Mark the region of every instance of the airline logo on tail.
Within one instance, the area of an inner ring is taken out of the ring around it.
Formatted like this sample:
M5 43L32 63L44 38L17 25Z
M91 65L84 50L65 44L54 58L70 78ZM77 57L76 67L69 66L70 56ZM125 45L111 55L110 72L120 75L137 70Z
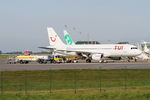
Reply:
M73 42L72 41L71 37L67 34L64 36L66 44L68 45L72 45Z
M54 35L56 36L50 37L50 39L53 43L54 42L56 41L56 37L58 36Z
M64 38L67 45L74 45L74 43L68 32L65 30L64 31Z
M61 48L65 47L64 43L62 42L58 35L52 27L48 27L47 29L48 33L48 37L50 45L50 46L54 46L56 48Z

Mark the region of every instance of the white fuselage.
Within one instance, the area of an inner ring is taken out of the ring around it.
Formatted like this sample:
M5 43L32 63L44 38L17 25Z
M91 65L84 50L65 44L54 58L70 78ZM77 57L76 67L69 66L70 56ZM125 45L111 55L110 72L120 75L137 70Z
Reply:
M142 52L135 47L137 46L126 44L98 44L92 45L94 44L91 44L87 45L68 45L64 47L61 47L58 49L57 50L61 49L59 50L69 51L65 53L75 54L75 52L79 52L80 54L80 52L84 53L97 54L103 54L104 57L117 57L126 56L130 57L140 55L141 53Z

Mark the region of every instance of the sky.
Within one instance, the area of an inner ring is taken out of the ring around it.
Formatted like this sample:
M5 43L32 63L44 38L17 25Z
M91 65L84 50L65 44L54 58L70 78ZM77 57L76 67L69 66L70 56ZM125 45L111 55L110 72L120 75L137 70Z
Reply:
M131 43L135 43L143 41L150 41L150 0L0 0L0 49L2 52L23 51L27 50L34 51L44 51L37 47L44 46L49 46L47 31L47 27L53 27L64 42L63 35L63 30L65 29L69 32L72 37L74 41L83 40L95 40L101 43L116 43L122 41L127 41Z

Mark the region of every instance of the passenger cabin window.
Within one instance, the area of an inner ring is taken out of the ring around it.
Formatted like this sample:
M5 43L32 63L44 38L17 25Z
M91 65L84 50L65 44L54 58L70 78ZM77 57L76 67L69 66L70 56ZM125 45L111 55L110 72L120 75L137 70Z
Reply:
M139 49L137 47L133 47L130 49Z

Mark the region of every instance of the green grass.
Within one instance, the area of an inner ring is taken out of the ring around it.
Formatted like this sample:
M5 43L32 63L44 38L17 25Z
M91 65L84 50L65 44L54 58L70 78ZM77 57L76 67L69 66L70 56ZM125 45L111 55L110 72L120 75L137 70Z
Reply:
M150 70L100 70L102 71L96 70L53 70L51 71L25 71L7 72L3 72L2 79L3 86L3 90L9 91L13 91L13 90L17 91L24 90L25 86L29 91L46 91L50 89L54 90L73 89L75 88L80 89L97 89L101 87L103 89L122 89L126 88L131 89L139 89L137 88L144 89L149 89L150 87Z
M76 94L69 94L61 93L53 94L55 93L51 94L34 94L30 95L16 94L6 94L1 96L0 99L3 100L149 100L150 98L150 93L140 92L132 92L120 91L122 92L118 91L120 92L104 92L100 93L96 92L80 93Z
M6 56L0 55L0 59L8 59L9 57L10 56Z
M10 100L9 98L13 97L16 100L16 98L23 98L18 100L22 100L28 95L24 95L24 93L28 94L30 99L28 100L40 100L40 98L44 98L41 100L48 100L45 98L48 98L54 100L98 100L100 99L98 98L103 98L99 100L106 100L109 98L108 100L149 100L147 98L150 94L150 70L148 69L139 70L137 69L131 70L120 69L116 70L60 70L38 71L5 71L0 73L0 89L3 94L4 95L0 97L6 98L3 100ZM75 90L77 94L73 94L75 93ZM49 95L49 92L53 92L51 93ZM100 90L101 88L101 92L100 94ZM138 99L141 98L143 99Z

